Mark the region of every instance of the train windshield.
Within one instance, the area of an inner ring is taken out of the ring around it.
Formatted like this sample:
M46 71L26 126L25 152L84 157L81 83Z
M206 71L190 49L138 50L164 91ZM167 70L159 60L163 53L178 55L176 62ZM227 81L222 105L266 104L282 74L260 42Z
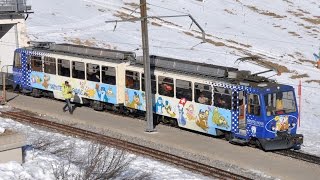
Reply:
M285 114L296 112L296 103L293 91L289 91L285 92L275 92L270 94L266 94L264 97L266 108L267 116L271 116Z

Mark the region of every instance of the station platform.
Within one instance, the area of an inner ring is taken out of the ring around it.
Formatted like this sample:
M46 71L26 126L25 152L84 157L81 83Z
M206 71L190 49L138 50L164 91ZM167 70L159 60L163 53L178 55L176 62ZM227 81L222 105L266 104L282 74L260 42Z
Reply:
M134 143L141 144L159 150L171 153L207 164L255 179L286 179L295 180L302 179L315 180L320 178L320 166L271 153L245 146L239 146L231 144L224 140L211 137L205 136L177 128L170 127L162 125L157 125L155 133L149 133L145 132L146 128L146 122L135 118L112 114L107 112L98 112L86 107L77 107L72 115L61 110L65 102L43 98L35 98L27 96L18 95L13 93L7 93L8 105L13 107L38 113L44 118L51 120L63 122L71 125L84 127L115 137L127 140Z

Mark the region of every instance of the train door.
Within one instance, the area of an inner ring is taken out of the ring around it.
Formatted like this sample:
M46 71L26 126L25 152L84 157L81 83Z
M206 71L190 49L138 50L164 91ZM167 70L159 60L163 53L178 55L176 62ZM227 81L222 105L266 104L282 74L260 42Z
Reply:
M247 121L246 120L246 107L247 109L246 103L246 99L245 92L243 91L239 91L239 100L238 98L239 102L239 130L246 130Z

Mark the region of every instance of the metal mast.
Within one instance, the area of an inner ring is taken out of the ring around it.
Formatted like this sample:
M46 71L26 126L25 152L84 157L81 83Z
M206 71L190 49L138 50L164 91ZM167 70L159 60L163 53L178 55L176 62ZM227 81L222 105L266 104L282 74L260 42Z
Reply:
M152 101L151 82L150 61L149 54L149 50L148 29L148 22L147 15L146 0L140 0L140 7L141 19L142 39L143 56L144 68L144 72L145 86L146 106L146 114L147 126L146 130L147 132L151 132L155 131L153 121L153 114Z

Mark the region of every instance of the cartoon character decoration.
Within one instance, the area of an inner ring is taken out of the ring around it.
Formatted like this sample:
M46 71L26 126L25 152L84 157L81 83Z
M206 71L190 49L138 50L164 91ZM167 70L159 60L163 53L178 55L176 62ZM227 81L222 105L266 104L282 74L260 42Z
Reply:
M215 109L214 107L212 119L213 123L217 125L218 126L228 128L229 126L227 120L226 121L225 117L221 116L217 107Z
M196 120L196 116L194 114L194 106L195 105L191 104L187 107L189 108L186 108L187 112L186 111L186 116L189 121L193 121Z
M253 137L257 136L256 135L256 126L251 126L251 132Z
M207 131L208 127L208 123L209 111L207 110L200 110L198 116L198 120L196 122L197 125L205 131Z
M36 83L40 84L42 81L42 79L37 75L32 75L31 81L33 82L31 83Z
M288 116L277 116L275 117L276 125L276 131L284 131L288 130L289 127Z
M179 125L184 125L182 126L186 125L186 120L184 116L184 107L186 103L186 99L185 98L181 98L179 102L178 107L179 114L178 121Z
M176 114L172 108L168 101L165 101L165 103L164 107L168 115L169 114L171 118L172 116L172 118L176 116Z
M106 92L105 87L102 87L100 88L99 84L96 84L96 90L98 97L99 100L101 101L108 102L107 91Z
M143 105L142 104L140 101L140 97L138 93L136 92L134 92L133 100L132 101L129 105L130 108L139 109L139 106Z
M127 90L125 92L125 105L128 106L129 106L129 94Z
M50 76L46 74L45 73L43 80L42 86L47 89L49 85L49 83L48 83L50 79Z
M155 105L155 110L157 114L162 114L163 113L162 109L164 106L162 97L158 97L157 101Z

